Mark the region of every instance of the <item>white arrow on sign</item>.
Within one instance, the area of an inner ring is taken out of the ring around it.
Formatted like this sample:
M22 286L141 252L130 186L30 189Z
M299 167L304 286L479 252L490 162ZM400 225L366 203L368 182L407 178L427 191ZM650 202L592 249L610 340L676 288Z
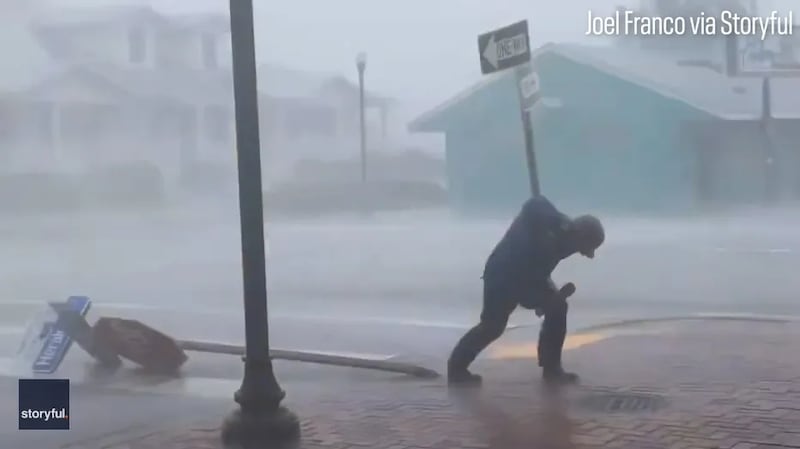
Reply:
M492 34L484 49L482 56L497 70L499 62L524 54L528 51L527 39L525 34L521 34L497 41L494 34Z
M498 50L494 35L492 34L483 52L483 57L496 69L498 66Z
M538 74L536 72L532 72L520 80L520 88L523 98L527 99L538 93L540 89L540 86Z

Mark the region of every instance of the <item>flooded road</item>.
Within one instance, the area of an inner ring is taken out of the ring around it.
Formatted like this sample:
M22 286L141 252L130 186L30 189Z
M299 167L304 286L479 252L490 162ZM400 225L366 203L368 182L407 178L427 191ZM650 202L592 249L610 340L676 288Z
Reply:
M458 336L475 321L480 311L480 276L486 256L505 229L505 220L460 220L441 214L401 215L316 221L272 222L267 224L269 300L272 344L280 348L443 359ZM0 329L3 334L0 357L12 357L26 320L45 302L77 294L89 295L96 305L90 316L134 317L180 338L242 342L243 328L238 225L212 212L150 216L123 215L29 223L25 226L5 224L7 238L1 249L5 263L0 286ZM553 275L557 282L574 281L579 289L572 300L570 328L574 330L620 320L711 313L800 316L796 293L800 288L796 268L800 263L800 234L794 230L792 215L768 219L744 218L678 220L606 219L607 241L593 261L575 256L563 262ZM512 323L536 328L538 321L532 313L520 309L512 318Z

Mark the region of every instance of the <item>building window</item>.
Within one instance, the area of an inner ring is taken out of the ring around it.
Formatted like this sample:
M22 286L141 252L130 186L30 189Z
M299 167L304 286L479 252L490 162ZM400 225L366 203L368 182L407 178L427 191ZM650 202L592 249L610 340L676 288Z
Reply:
M146 53L146 39L145 30L141 27L135 27L130 29L128 33L129 57L130 62L136 64L142 63L145 61Z
M155 141L171 139L181 135L181 118L184 111L177 108L165 107L157 109L151 116L151 123L150 128L151 136Z
M202 38L202 52L203 64L206 69L214 69L218 68L218 63L216 47L216 41L213 35L205 34Z
M231 141L232 133L231 127L232 123L231 117L226 108L219 106L206 106L203 119L206 138L209 142L216 143L228 143Z

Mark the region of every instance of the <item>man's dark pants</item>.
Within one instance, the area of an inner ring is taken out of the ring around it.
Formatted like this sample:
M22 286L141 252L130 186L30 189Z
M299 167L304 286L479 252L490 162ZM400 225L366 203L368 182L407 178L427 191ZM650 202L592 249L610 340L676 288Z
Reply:
M471 329L462 337L453 350L448 363L449 372L465 371L478 355L482 351L503 334L511 314L519 304L517 298L503 289L495 287L488 282L484 281L483 296L483 307L479 323ZM567 328L567 317L568 305L565 301L555 301L543 309L545 313L539 336L538 349L539 366L548 369L561 368L561 355Z

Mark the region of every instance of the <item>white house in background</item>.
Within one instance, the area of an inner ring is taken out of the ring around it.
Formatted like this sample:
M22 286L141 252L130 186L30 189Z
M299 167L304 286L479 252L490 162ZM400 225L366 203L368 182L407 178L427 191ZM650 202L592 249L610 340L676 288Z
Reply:
M177 181L191 163L206 160L232 166L232 152L225 150L233 145L230 72L218 64L219 47L228 33L228 19L219 16L163 17L145 6L82 9L52 10L45 15L29 11L26 16L0 17L0 44L3 48L3 76L0 80L0 110L4 124L0 137L0 150L3 171L82 171L97 166L141 160L157 163L169 181Z
M49 8L43 15L30 10L14 15L0 13L0 49L4 50L0 75L0 165L2 171L83 171L95 166L144 160L156 163L170 180L179 180L181 174L196 161L227 168L232 176L235 165L233 100L228 16L216 14L197 14L189 16L166 16L145 5L62 9ZM262 141L265 169L274 179L291 174L291 165L299 159L351 157L358 155L358 87L343 78L306 74L267 64L259 68ZM376 136L384 135L388 100L368 94L369 111L378 111L378 120L370 120L370 145L377 145Z
M327 75L294 70L271 64L262 64L258 69L260 90L264 96L262 100L262 121L265 170L271 180L279 181L292 176L295 164L302 160L316 160L325 161L358 158L360 153L360 95L358 85L341 76ZM395 138L390 131L391 112L394 101L366 91L365 98L367 145L370 150L385 150L394 144Z

